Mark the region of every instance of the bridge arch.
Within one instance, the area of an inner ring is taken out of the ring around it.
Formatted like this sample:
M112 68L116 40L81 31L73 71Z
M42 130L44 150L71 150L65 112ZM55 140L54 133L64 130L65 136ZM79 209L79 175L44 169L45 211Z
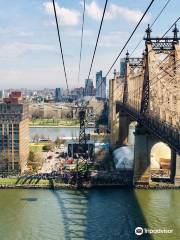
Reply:
M171 148L166 144L160 141L158 141L151 146L150 151L150 166L151 178L152 180L165 179L167 180L170 179L171 173L171 169L172 153Z

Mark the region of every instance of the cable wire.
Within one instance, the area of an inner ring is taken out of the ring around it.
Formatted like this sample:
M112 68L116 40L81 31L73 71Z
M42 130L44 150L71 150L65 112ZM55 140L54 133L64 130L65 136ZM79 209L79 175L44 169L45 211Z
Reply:
M58 21L57 16L55 2L56 1L52 0L54 12L56 24L58 36L59 43L60 49L62 60L64 72L66 83L67 91L69 95L69 90L67 77L65 65L63 51L62 46L60 33Z
M85 0L83 0L83 12L82 21L81 36L80 51L79 59L78 74L78 85L79 87L80 75L81 65L82 51L83 43L84 29L85 12L86 4Z
M115 64L124 50L127 45L136 31L142 21L147 13L154 2L156 0L152 0L151 2L145 11L141 18L136 26L128 39L118 55L111 66L106 75L106 77L107 77Z
M103 14L101 19L100 28L99 26L98 36L97 37L95 46L92 59L91 61L90 70L89 68L88 80L89 78L91 73L92 67L94 60L94 59L96 52L97 47L100 35L102 27L102 26L104 19L105 14L108 1L109 0L106 0L104 7Z
M169 29L164 33L160 39L164 39L163 38L172 28L179 20L180 18L179 16L175 22L173 22L173 23ZM166 58L161 61L158 65L160 66L168 57L168 55L169 57L171 53L169 53L166 57ZM114 90L114 94L116 92L119 87L118 85ZM104 79L99 86L100 87L104 81ZM134 90L132 91L136 91L138 90ZM180 60L176 61L179 62L179 61Z
M168 0L165 4L164 6L156 17L153 22L150 26L151 29L153 26L161 15L167 6L170 2L172 0ZM130 56L132 56L132 55L139 46L143 40L143 37L138 43L134 49L131 53Z

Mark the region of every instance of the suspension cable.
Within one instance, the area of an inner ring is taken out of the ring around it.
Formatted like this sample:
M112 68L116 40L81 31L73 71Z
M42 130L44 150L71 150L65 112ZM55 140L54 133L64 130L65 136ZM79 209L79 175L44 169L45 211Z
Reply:
M179 20L180 18L179 16L175 22L173 22L173 23L169 29L162 35L161 39L163 39L164 35L165 37L166 35ZM159 66L165 61L170 54L168 54L168 56L159 63ZM119 87L120 86L116 87L114 90L114 94L116 92ZM102 80L100 85L98 86L100 87L104 81L105 80ZM148 53L151 51L152 51L151 49ZM179 62L180 60L176 61ZM138 90L133 90L135 91L139 90L137 89Z
M172 0L168 0L165 4L164 6L156 17L153 22L150 26L151 29L153 26L161 15L167 6L170 2ZM132 55L136 50L139 46L143 40L143 37L138 43L134 49L131 53L130 56L132 56Z
M124 50L127 45L136 31L142 21L147 13L154 2L156 0L152 0L151 2L145 11L141 18L136 26L128 39L118 55L109 69L106 75L106 77L107 77L115 64Z
M164 33L160 39L163 39L166 35L172 28L180 19L180 17L178 17L173 23L169 29ZM102 80L100 85L99 86L99 87L103 84L104 80ZM148 52L149 54L152 50L152 49ZM163 59L162 63L164 61ZM170 55L170 54L169 53L169 55Z
M137 29L142 21L149 10L151 6L154 2L156 0L152 0L151 2L145 11L141 18L136 26L128 39L123 47L115 60L111 66L109 70L105 76L105 78L107 77L110 72L117 61L125 48L131 39ZM98 89L100 88L104 81L104 80L103 78L100 84L99 83Z

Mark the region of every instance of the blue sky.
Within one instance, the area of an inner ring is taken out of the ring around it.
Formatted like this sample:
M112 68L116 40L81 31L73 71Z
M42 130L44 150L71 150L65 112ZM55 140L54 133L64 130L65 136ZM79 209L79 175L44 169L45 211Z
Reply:
M52 2L43 0L0 0L0 89L9 88L17 88L26 87L31 89L49 87L53 88L65 86L65 82L60 54L59 49L55 22L52 10ZM91 78L95 80L95 73L102 69L105 74L130 34L142 14L149 4L150 0L109 0L107 11L92 71ZM69 84L70 88L78 86L77 77L80 42L82 11L82 2L78 0L56 0L57 12L61 28L62 42ZM80 79L80 85L84 84L84 80L87 76L100 22L104 0L86 0L87 6L86 10L81 72ZM160 36L166 31L179 15L180 5L180 0L171 0L168 6L153 28L153 35ZM127 47L130 53L143 36L148 23L151 24L167 0L156 0L149 12L146 18ZM143 42L134 54L134 56L141 56L144 46ZM115 67L119 70L119 61ZM113 76L110 73L109 77Z

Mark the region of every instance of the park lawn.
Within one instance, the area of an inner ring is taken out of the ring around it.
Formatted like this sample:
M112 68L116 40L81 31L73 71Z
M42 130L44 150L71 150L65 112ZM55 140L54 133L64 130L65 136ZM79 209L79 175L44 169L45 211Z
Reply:
M74 119L65 120L63 119L34 119L36 120L31 120L29 124L31 125L29 126L76 126L76 125L78 126L79 125L79 121Z
M48 141L47 143L31 143L29 147L29 150L35 153L39 152L43 152L43 146L48 145L49 145Z
M11 178L13 179L7 178L0 178L0 185L15 185L17 181L17 178Z
M32 185L36 185L36 184L45 186L49 185L49 180L40 179L38 182L37 179L27 179L27 181L23 181L26 179L23 178L18 181L18 178L0 178L0 185L25 185L23 184L27 185L25 184Z

